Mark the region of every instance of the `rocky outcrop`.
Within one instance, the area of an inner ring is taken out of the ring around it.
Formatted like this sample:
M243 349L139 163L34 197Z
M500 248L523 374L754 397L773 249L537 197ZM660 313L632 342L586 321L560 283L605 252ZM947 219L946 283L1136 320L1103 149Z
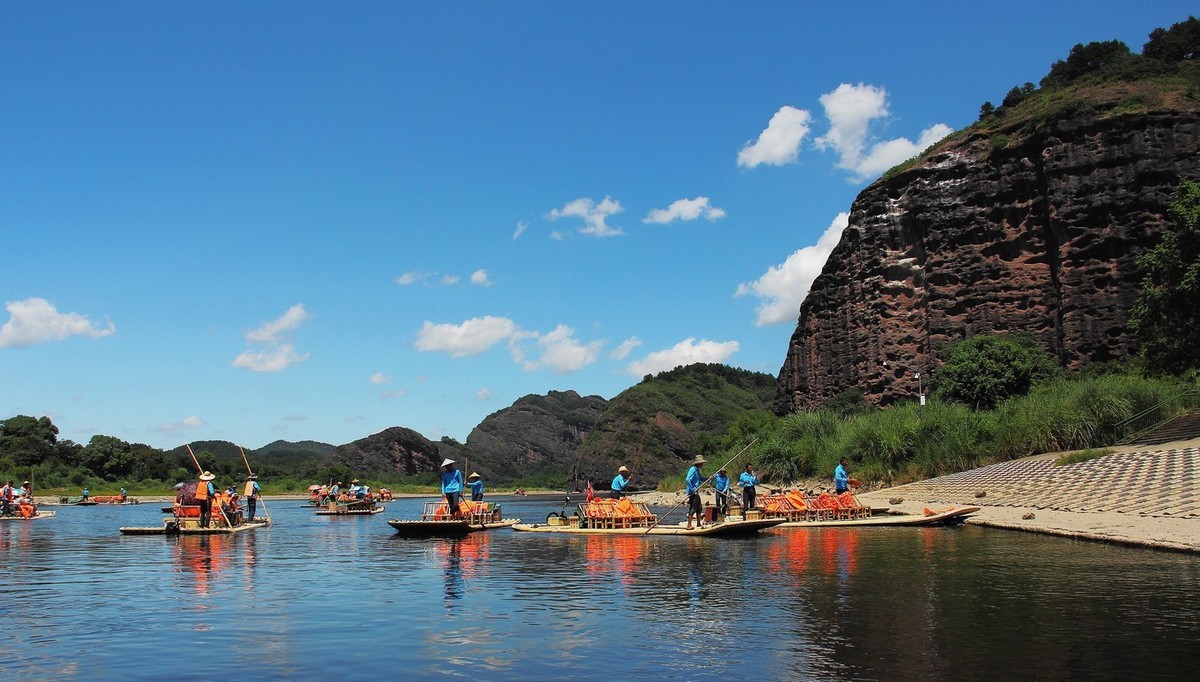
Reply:
M1136 113L1122 113L1122 92L1097 95L1106 104L1068 107L1068 112L1039 120L1027 119L953 136L914 164L870 185L854 201L848 226L804 302L779 378L780 412L814 408L845 389L859 386L871 401L883 405L915 395L939 366L939 350L950 342L981 333L1029 332L1067 368L1128 358L1138 347L1126 324L1139 287L1136 257L1155 241L1179 179L1197 175L1200 146L1200 111L1195 102Z
M336 448L331 457L332 463L345 465L351 472L387 472L411 476L419 473L437 471L443 456L438 445L433 443L417 432L404 427L393 427L367 437Z
M469 455L472 468L503 480L549 468L559 472L569 472L575 464L578 449L608 403L600 396L582 396L574 391L551 391L545 395L528 395L519 399L510 406L486 417L468 436L465 448Z

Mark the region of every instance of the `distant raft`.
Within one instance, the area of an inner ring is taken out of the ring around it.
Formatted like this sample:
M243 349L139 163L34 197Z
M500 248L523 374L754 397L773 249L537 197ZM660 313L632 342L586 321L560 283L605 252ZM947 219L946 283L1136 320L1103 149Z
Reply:
M597 499L579 504L577 514L568 517L551 514L545 524L517 524L513 526L514 531L529 532L598 535L672 535L710 537L728 537L749 535L783 523L782 519L729 519L688 528L682 524L674 525L661 525L657 516L651 513L645 503L632 501L627 498L616 500Z
M519 519L502 519L501 506L479 500L475 502L463 500L460 505L458 518L451 516L447 502L425 501L421 518L410 520L389 520L388 524L396 530L399 536L416 538L425 537L452 537L463 536L470 533L511 527L519 523Z
M380 513L385 509L373 499L355 500L340 499L342 500L330 500L324 505L315 508L315 514L323 516L349 516L370 515Z

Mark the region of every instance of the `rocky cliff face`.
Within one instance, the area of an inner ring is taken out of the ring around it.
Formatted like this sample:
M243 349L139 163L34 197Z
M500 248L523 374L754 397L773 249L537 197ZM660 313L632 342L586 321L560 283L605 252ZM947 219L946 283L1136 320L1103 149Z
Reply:
M1120 91L1099 97L1108 104L1081 106L1047 120L1014 120L1001 127L953 136L917 163L870 185L854 201L848 226L805 301L779 377L781 410L813 409L846 388L861 387L871 401L885 405L918 392L917 371L924 385L939 365L938 349L950 342L982 333L1031 332L1065 367L1130 357L1137 345L1126 326L1140 279L1134 259L1155 241L1180 176L1195 177L1200 167L1200 107L1194 102L1123 115Z
M581 396L573 391L551 391L545 395L529 395L519 399L511 406L488 416L469 434L465 448L471 458L471 467L503 479L526 475L544 467L552 467L558 471L567 472L574 466L578 449L588 431L592 429L608 402L600 396Z
M416 431L401 427L393 427L367 437L336 448L331 457L332 462L342 464L356 472L389 472L409 476L428 471L437 471L443 457L438 445L431 442Z

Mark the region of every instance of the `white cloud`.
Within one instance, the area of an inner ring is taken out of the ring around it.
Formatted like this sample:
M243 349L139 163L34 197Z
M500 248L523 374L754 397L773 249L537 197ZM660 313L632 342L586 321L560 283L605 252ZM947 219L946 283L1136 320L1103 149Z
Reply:
M740 348L740 344L736 341L718 342L707 340L696 341L695 337L689 337L669 349L653 352L640 361L635 361L628 366L628 373L633 376L641 376L669 370L679 366L684 366L697 363L722 363Z
M842 212L836 216L815 245L802 248L790 255L784 263L772 267L757 280L739 285L734 297L750 294L764 300L757 308L756 327L788 322L795 323L801 304L848 223L848 213Z
M609 358L618 361L624 360L633 350L643 344L642 340L636 337L631 337L620 344L617 348L610 352Z
M761 164L782 165L794 162L798 155L802 142L810 131L811 112L790 106L783 106L774 114L767 127L754 143L747 142L738 153L737 162L739 167L753 168Z
M853 170L858 164L865 146L871 120L888 116L889 112L886 105L887 94L884 89L860 83L856 86L844 83L831 92L820 96L820 100L830 125L829 131L814 142L821 149L833 148L839 155L838 167Z
M486 316L468 320L459 325L449 324L435 324L426 320L419 332L415 347L420 351L445 352L455 358L482 354L498 343L507 339L520 329L512 320L502 317Z
M245 341L261 343L276 343L280 341L289 333L295 330L304 323L312 318L312 315L305 310L302 304L297 304L288 309L284 314L274 321L265 323L258 328L245 333Z
M235 358L231 363L233 367L244 368L256 372L277 372L308 359L309 354L298 354L292 343L287 341L289 335L313 317L305 309L301 303L291 307L275 321L265 323L258 328L245 333L245 340L249 343L261 344L262 348L246 350Z
M837 167L851 172L855 181L867 180L914 156L952 132L951 128L943 124L936 124L922 131L917 143L902 137L891 140L872 142L870 128L872 121L887 118L890 114L887 105L887 92L883 88L862 84L856 86L844 83L833 91L822 95L820 99L830 124L829 131L814 142L821 149L833 149L839 156Z
M380 397L382 400L386 400L403 397L406 393L404 389L397 389L397 390L388 392L384 392L380 393Z
M169 423L158 426L155 430L165 434L178 434L206 425L205 421L197 416L193 415L186 418L178 422Z
M694 199L681 199L674 202L666 209L654 209L643 219L643 223L662 224L670 223L675 220L692 221L702 217L709 221L715 221L725 217L726 213L724 209L712 206L708 197L701 196Z
M116 332L115 326L110 322L105 326L100 326L93 323L85 316L75 313L59 313L53 305L45 299L34 297L19 301L8 301L5 306L11 315L10 319L0 329L0 347L21 347L51 341L60 341L72 336L87 336L93 339L111 335Z
M368 379L369 383L376 384L383 384L391 382L393 376L377 372Z
M568 374L576 372L596 361L603 343L599 340L584 344L574 338L574 329L560 324L552 332L537 337L536 345L541 349L541 356L535 361L522 363L525 370L529 371L549 367L559 374Z
M474 395L474 399L481 402L490 400L492 397L492 393L489 388L485 387L481 387Z
M953 132L950 127L939 123L923 131L915 143L903 137L873 145L868 154L860 159L854 170L857 180L863 180L878 176L892 167L915 156Z
M606 196L598 205L593 199L584 197L567 203L562 209L552 209L547 215L548 219L555 220L567 217L577 217L584 219L585 227L579 231L583 234L594 235L598 237L605 237L623 234L621 229L607 224L607 219L623 210L619 202Z
M461 281L461 277L457 275L448 274L442 276L441 280L441 284L445 286L451 286L456 284Z
M309 354L297 354L292 343L282 343L260 351L248 350L237 356L232 363L233 367L244 368L256 372L277 372L308 359Z
M411 285L423 281L427 276L426 274L416 271L411 271L402 274L395 278L395 282L400 285L405 286Z
M494 285L494 281L490 279L489 273L484 269L478 269L470 275L470 282L475 285L480 286L489 287Z
M523 221L518 221L517 225L512 236L512 239L515 240L519 238L526 230L528 228L528 224Z

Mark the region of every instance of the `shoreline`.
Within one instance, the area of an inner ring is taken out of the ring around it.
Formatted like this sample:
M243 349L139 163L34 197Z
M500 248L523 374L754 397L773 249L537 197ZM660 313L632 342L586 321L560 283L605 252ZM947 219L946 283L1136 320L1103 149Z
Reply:
M923 481L856 493L860 501L873 507L888 507L892 513L916 513L951 505L980 507L980 511L965 520L970 525L1053 535L1059 537L1178 552L1200 554L1200 455L1200 438L1151 446L1126 446L1107 448L1108 455L1058 467L1053 461L1064 453L1049 453L999 463ZM681 508L686 500L683 492L646 491L631 493L630 498L655 506ZM528 500L551 500L563 495L582 500L582 494L546 490L528 490ZM264 502L310 499L306 492L263 496ZM432 499L440 496L437 492L423 493L394 493L394 499ZM137 497L141 504L171 503L173 495ZM58 496L38 496L38 505L58 506ZM805 481L793 488L820 489L822 481ZM715 501L711 487L701 493L705 505ZM492 491L492 497L514 498L510 491Z

